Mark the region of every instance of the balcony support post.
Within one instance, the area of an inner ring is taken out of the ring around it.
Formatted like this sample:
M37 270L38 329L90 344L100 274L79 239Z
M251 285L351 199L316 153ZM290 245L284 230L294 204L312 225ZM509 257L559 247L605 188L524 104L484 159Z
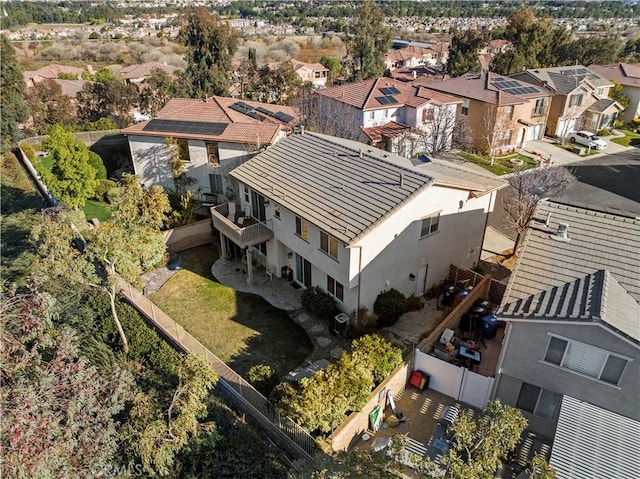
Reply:
M253 267L251 253L251 247L247 247L246 250L246 262L247 278L247 282L248 284L252 284L253 276Z
M221 231L220 233L221 255L222 262L226 262L228 257L227 253L227 249L226 238Z

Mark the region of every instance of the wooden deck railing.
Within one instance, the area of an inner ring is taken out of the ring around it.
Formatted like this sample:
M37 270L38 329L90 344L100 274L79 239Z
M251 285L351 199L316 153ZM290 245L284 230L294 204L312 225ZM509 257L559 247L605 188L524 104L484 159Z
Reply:
M255 245L267 241L273 237L273 232L269 226L269 222L257 223L243 227L236 224L235 222L228 218L229 214L229 209L228 202L217 206L211 207L211 215L214 227L225 236L242 248Z

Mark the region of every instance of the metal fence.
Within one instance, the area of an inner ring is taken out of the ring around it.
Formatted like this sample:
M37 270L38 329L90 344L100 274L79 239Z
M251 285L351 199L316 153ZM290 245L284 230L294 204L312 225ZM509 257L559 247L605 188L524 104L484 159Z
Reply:
M210 351L141 293L123 280L119 279L120 291L128 301L146 317L148 321L179 349L202 357L216 373L219 377L216 389L230 399L233 404L260 424L270 438L277 444L298 459L311 460L317 449L315 439L305 430L289 418L281 415L277 409L256 389Z

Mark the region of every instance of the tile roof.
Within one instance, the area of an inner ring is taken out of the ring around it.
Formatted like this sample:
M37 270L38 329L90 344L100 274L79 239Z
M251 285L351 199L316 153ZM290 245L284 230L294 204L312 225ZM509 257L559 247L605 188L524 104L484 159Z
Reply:
M56 64L51 64L34 71L27 71L23 72L23 76L25 80L35 77L49 78L53 79L58 77L60 73L66 73L80 76L86 69L64 65Z
M562 400L551 456L550 463L557 471L557 479L583 479L634 478L638 476L638 459L640 455L640 422L566 395Z
M290 60L293 66L296 71L303 68L307 67L311 69L315 72L322 71L329 71L326 67L319 63L307 63L295 60Z
M385 60L392 61L402 61L407 60L413 58L421 58L426 55L431 55L436 56L440 53L432 48L424 47L412 46L408 46L397 50L393 50L386 54Z
M153 136L179 136L180 138L205 139L238 143L247 143L270 144L274 142L282 127L292 127L297 121L297 113L295 109L290 107L247 101L242 102L254 108L265 108L274 113L281 112L294 118L288 124L271 116L261 115L263 122L230 107L239 101L233 98L217 97L212 97L205 100L180 98L171 99L158 113L154 119L190 122L224 123L226 127L222 133L215 135L189 134L178 132L163 132L144 130L149 122L140 122L121 131L126 134L131 134Z
M618 63L619 64L603 65L591 65L587 68L603 77L625 86L638 87L640 88L640 64L636 64Z
M567 284L594 274L600 270L607 270L615 280L636 302L640 302L640 219L619 214L602 212L592 209L550 201L543 201L539 205L525 237L518 259L502 302L503 306L520 300L527 301L530 297L555 288L562 288ZM568 240L561 240L554 234L561 223L568 224ZM548 218L549 226L544 225Z
M325 231L346 244L353 244L359 237L372 229L420 192L432 184L432 178L425 174L389 161L383 156L391 154L361 143L344 141L327 135L306 132L302 134L294 134L280 141L233 170L230 175Z
M408 106L415 107L432 103L441 104L449 104L460 103L459 99L453 96L434 91L424 87L416 86L397 80L385 77L330 87L319 91L317 94L348 104L364 111L394 107ZM399 92L392 95L396 102L392 104L380 102L379 98L387 95L381 90L385 88L396 88Z
M565 95L573 91L585 82L590 84L593 88L597 88L607 86L612 86L611 81L592 71L581 65L576 65L572 66L567 66L542 69L528 69L523 72L513 75L521 78L527 76L531 77L536 84L546 84L550 90L558 94Z
M150 76L154 70L161 70L170 75L180 68L156 62L146 62L144 63L131 65L123 68L118 72L124 79L133 79Z
M607 98L598 100L589 106L587 110L593 112L602 113L614 105L621 112L624 108L614 100Z
M82 80L68 80L54 79L55 82L60 85L62 90L62 94L66 95L72 98L76 98L77 94L82 91L85 85L93 82Z
M519 299L500 308L499 313L501 318L512 319L545 320L556 319L566 321L595 322L603 322L610 327L640 344L640 304L634 300L607 270L598 270L575 280L549 289L524 299Z
M423 65L412 67L403 67L394 69L391 73L393 79L406 82L410 82L414 85L418 86L443 80L450 79L449 75L440 71L440 70L434 67Z
M410 126L393 121L392 121L382 125L374 127L362 128L362 130L367 137L375 144L387 139L391 139L396 138L412 130Z
M550 94L542 88L536 86L536 92L524 94L510 94L499 90L493 83L498 79L511 80L516 81L511 78L489 72L480 74L474 73L469 73L449 80L431 84L428 88L435 90L451 94L459 97L472 99L487 103L503 105L512 105L525 103L530 99L550 96Z

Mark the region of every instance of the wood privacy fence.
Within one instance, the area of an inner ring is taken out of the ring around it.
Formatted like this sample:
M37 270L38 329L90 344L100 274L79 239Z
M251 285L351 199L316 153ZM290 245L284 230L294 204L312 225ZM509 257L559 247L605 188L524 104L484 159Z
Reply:
M311 460L317 449L315 439L305 430L289 418L281 415L274 406L270 404L266 398L245 380L210 351L141 293L121 278L118 278L121 294L158 330L172 343L182 351L193 354L203 358L219 377L216 389L231 401L235 406L255 420L263 429L271 440L298 459Z

